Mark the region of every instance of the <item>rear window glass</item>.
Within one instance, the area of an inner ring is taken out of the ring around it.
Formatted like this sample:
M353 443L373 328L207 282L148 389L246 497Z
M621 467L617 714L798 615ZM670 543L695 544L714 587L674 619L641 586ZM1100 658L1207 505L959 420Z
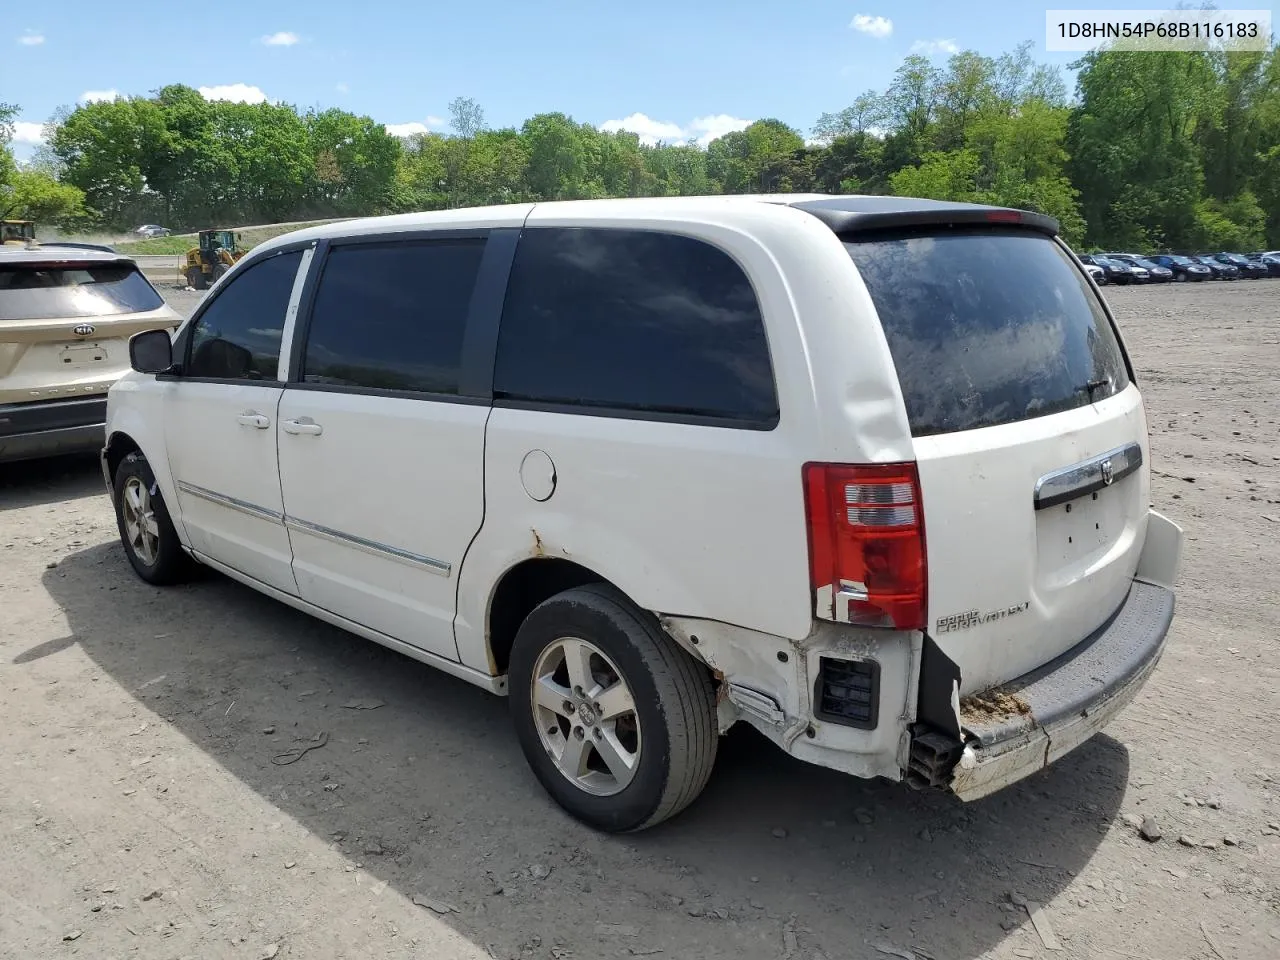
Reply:
M50 266L38 263L0 265L0 321L95 317L155 310L163 305L163 299L133 265L117 263Z
M1084 406L1118 393L1129 385L1128 368L1116 334L1101 304L1067 253L1050 238L1019 232L974 232L882 236L845 244L875 303L897 370L913 435L924 436L975 429L1018 421Z

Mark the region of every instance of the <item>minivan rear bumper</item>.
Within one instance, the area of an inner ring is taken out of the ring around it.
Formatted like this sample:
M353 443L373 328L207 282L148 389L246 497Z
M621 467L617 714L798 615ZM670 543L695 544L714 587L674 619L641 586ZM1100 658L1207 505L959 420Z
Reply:
M1157 665L1163 651L1174 612L1175 596L1169 588L1135 580L1123 604L1097 631L1062 656L999 689L999 697L961 704L961 718L967 741L951 775L950 790L965 801L981 798L1044 768L1098 732L1137 695Z
M106 396L0 405L0 462L16 461L100 449L104 441L106 410Z

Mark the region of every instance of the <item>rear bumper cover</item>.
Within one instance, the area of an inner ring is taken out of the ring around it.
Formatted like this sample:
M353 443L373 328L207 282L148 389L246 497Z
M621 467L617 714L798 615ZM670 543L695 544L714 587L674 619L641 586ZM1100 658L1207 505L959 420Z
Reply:
M966 743L950 780L950 790L965 801L986 796L1047 766L1098 732L1137 695L1161 659L1176 604L1172 589L1135 580L1127 597L1111 618L1089 637L1053 661L1001 688L1000 702L1015 705L1007 715L977 719L961 714Z
M103 444L106 414L106 396L12 404L0 404L0 462L22 460L99 449Z

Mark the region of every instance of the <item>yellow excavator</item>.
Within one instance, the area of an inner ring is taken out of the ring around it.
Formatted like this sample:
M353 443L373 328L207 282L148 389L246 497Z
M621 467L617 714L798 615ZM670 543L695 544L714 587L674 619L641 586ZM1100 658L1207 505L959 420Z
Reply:
M198 232L198 244L187 251L181 269L188 285L198 290L205 290L246 253L237 246L241 235L226 229L207 229Z
M26 246L35 242L35 225L33 220L20 220L0 219L0 245L15 245Z

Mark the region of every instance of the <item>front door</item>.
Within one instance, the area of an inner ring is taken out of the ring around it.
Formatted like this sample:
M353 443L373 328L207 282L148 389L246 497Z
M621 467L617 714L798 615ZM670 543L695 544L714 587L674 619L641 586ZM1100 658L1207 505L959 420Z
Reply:
M183 523L194 551L278 590L296 594L289 540L285 527L277 455L277 411L283 391L278 369L283 330L303 254L296 250L260 261L232 278L194 319L180 376L164 403L166 442Z
M438 656L458 659L453 630L458 575L465 552L483 520L483 452L488 403L458 395L463 335L485 241L483 234L435 240L335 241L323 266L302 351L300 370L286 388L279 408L279 455L284 504L300 596L326 610Z

